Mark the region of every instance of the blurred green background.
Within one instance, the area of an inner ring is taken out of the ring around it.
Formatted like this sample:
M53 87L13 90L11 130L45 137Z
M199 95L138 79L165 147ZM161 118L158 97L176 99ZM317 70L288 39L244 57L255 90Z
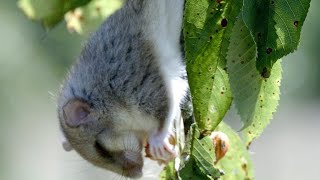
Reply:
M57 92L60 84L69 66L77 58L85 39L75 34L70 34L66 29L64 23L60 23L56 28L47 32L38 24L28 20L16 5L16 1L8 0L1 0L0 5L0 38L1 42L0 55L0 171L0 180L83 180L91 178L96 180L109 179L121 179L121 177L96 168L84 161L74 152L68 153L64 152L60 144L58 123L54 96ZM262 136L254 142L250 150L255 165L256 179L260 180L309 179L320 179L319 169L320 151L320 94L320 35L319 31L320 23L319 1L313 0L303 28L299 50L283 59L283 71L282 92L280 106L271 125L267 128ZM158 172L160 168L151 164L147 171L145 179L155 179L154 170ZM239 117L232 110L227 116L227 121L236 121Z

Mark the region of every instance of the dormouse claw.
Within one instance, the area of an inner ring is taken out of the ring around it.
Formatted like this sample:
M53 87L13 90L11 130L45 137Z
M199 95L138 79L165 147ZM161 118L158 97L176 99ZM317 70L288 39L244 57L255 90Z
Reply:
M150 138L145 150L146 152L146 157L147 157L153 160L158 161L159 164L166 164L175 159L176 156L177 158L178 153L178 149L176 146L176 142L173 133L168 133L168 135L167 136L163 136L160 134L155 134Z

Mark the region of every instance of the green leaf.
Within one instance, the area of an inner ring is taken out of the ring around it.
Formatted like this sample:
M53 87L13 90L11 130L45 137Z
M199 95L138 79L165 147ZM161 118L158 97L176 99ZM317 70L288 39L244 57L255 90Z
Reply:
M197 161L199 165L198 166L204 170L205 174L210 175L210 176L215 178L220 176L220 172L218 169L214 168L215 156L215 151L213 145L213 143L210 137L206 136L200 140L199 139L195 139L193 147L192 155L195 160Z
M229 50L227 60L228 58L228 66L231 88L234 98L234 102L244 124L244 132L246 144L249 145L252 140L261 134L263 130L269 123L278 105L280 91L279 89L281 77L281 65L279 60L272 69L272 73L269 79L264 79L260 74L256 68L256 64L257 50L256 45L250 34L250 33L240 17L237 21L231 36Z
M47 28L51 28L61 21L63 18L65 13L77 7L85 5L91 1L89 0L67 0L63 1L59 0L19 0L18 5L30 19L34 20L39 21L43 24L43 26Z
M214 167L215 155L214 146L213 148L213 143L210 137L207 136L199 140L196 136L193 140L192 150L190 156L189 160L186 162L185 166L181 169L179 173L181 178L184 179L191 179L189 178L196 179L215 179L221 177L220 170Z
M188 79L192 96L195 118L200 130L213 130L220 122L231 105L232 98L230 90L229 81L226 71L226 60L225 58L229 42L230 34L232 28L237 15L239 14L242 2L237 0L223 1L195 0L187 0L185 7L184 25L185 49L186 54Z
M243 19L254 39L257 44L258 53L257 60L257 68L264 77L269 77L272 66L277 60L297 49L299 42L301 29L307 14L310 4L310 0L244 0L243 11Z
M163 170L160 174L159 176L159 180L178 180L177 176L176 178L177 174L174 167L174 161L173 161L169 163Z
M84 34L88 35L91 32L95 31L100 24L109 16L113 13L118 9L122 7L123 1L121 0L93 0L87 5L68 12L65 17L67 24L67 28L71 31L75 31L80 34Z
M181 180L199 179L210 180L210 177L206 176L197 166L197 162L196 161L192 156L185 165L179 172Z
M230 146L228 151L224 157L217 163L216 167L223 170L224 174L221 178L221 180L249 180L254 179L253 166L252 162L247 151L245 146L243 145L242 141L237 133L233 130L226 124L222 122L221 122L217 128L216 127L216 131L220 131L226 134L228 137L230 141Z

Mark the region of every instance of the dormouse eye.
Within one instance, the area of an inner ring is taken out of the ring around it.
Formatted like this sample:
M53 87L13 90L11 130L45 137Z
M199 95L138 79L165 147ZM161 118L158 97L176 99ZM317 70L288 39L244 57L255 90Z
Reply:
M68 102L63 108L63 114L67 125L71 127L76 127L89 121L89 117L88 117L91 111L91 109L89 105L87 103L77 99L76 99Z
M102 156L104 158L111 160L113 160L113 156L110 151L107 150L102 144L97 141L96 140L94 146L98 154Z

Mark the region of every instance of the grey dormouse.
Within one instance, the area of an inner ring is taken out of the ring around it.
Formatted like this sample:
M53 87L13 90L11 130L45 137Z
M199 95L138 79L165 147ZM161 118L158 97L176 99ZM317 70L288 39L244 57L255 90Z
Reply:
M63 145L68 150L74 149L85 159L95 165L115 172L128 177L137 178L142 176L143 158L143 149L148 143L151 157L167 162L173 159L177 154L177 148L169 143L168 139L172 136L174 120L180 116L180 106L186 94L188 88L180 44L180 37L182 26L184 0L127 0L122 8L109 17L91 37L84 47L78 60L71 69L61 88L58 100L58 114L61 127L65 140Z

